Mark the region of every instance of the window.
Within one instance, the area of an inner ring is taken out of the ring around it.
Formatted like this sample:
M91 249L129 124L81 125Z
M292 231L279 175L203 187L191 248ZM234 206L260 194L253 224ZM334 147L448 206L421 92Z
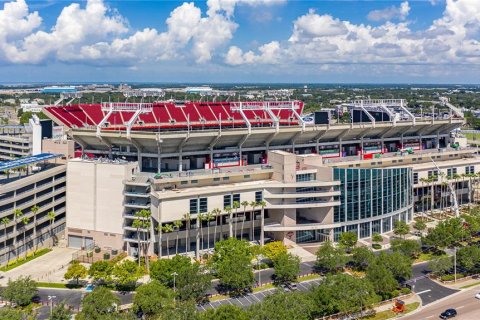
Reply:
M198 183L198 180L191 180L191 184L195 184Z
M207 198L201 198L199 199L200 205L200 213L204 213L208 211L208 205Z
M447 177L451 178L455 175L457 174L457 168L448 168L447 171Z
M473 166L466 166L465 169L465 174L474 174L475 172L475 167Z
M419 179L418 177L418 173L413 173L413 182L414 184L418 184Z
M181 185L185 185L188 184L188 181L181 181L181 183L180 181Z
M190 199L190 214L194 214L198 213L198 199Z
M250 177L250 175L244 175L244 179L249 179Z
M231 195L224 195L224 208L231 207L232 207L232 199Z
M297 174L296 177L296 181L298 182L302 182L315 180L315 175L313 174Z
M255 194L255 202L259 202L263 200L263 192L261 191L256 191Z
M439 174L438 170L429 170L428 173L428 178L433 178L434 181L438 181L438 178Z
M224 182L225 181L228 181L229 179L229 177L223 177Z
M217 178L213 178L213 181L215 181L213 182L220 181L220 178L216 177Z
M233 194L233 202L235 202L235 201L239 203L240 203L240 194Z

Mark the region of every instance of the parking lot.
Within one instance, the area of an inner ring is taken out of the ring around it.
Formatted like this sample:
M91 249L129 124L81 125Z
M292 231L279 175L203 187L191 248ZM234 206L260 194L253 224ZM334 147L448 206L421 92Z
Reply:
M281 289L275 288L264 290L264 291L253 293L238 297L230 298L222 300L211 302L198 306L198 309L203 311L209 308L215 308L221 305L236 305L243 308L247 307L251 305L262 301L266 297ZM310 289L314 285L318 284L320 281L320 279L315 279L297 283L297 287L299 291L306 291Z

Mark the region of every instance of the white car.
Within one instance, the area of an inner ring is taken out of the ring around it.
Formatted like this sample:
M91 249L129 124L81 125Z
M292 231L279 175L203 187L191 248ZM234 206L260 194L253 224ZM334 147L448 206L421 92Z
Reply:
M475 297L476 298L480 300L480 292L476 294Z

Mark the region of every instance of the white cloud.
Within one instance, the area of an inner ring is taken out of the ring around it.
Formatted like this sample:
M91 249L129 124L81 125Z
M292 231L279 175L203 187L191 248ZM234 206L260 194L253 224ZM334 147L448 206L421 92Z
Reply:
M208 0L207 5L207 15L203 16L200 8L196 7L194 3L184 3L173 10L166 22L167 30L163 32L148 28L132 33L126 20L116 12L108 8L102 0L87 0L84 7L76 2L64 7L55 24L49 31L40 30L42 19L37 12L30 13L27 5L24 0L4 3L4 8L0 12L0 59L12 63L32 64L41 63L49 60L86 62L98 64L122 63L156 60L165 60L191 56L200 64L212 59L216 51L231 40L238 25L232 20L234 11L236 5L260 6L281 3L285 0Z
M278 46L267 58L262 49L265 45L244 53L241 48L235 47L230 49L225 57L225 63L236 66L244 64L255 64L264 63L286 65L299 64L342 64L353 65L358 64L415 65L460 64L465 63L480 64L480 7L476 0L447 0L444 14L424 30L412 30L409 23L404 21L395 23L388 21L378 26L373 26L366 24L357 24L335 18L329 15L321 14L311 10L293 22L293 32L287 41L274 41ZM408 9L403 9L406 14Z
M371 11L367 16L369 20L374 21L389 21L398 19L399 20L405 20L408 15L410 11L410 7L408 1L403 1L399 7L392 6L384 9Z

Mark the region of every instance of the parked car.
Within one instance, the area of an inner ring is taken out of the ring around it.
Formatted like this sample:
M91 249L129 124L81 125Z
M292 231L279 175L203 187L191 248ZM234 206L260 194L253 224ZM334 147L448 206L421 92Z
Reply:
M480 299L480 292L476 294L475 297L475 298Z
M285 292L290 292L290 290L286 284L282 284L278 287L281 287L279 288Z
M443 319L449 319L457 316L457 311L454 309L448 309L446 310L440 314L440 318Z
M289 289L293 291L298 289L297 284L295 283L289 283L288 286Z

